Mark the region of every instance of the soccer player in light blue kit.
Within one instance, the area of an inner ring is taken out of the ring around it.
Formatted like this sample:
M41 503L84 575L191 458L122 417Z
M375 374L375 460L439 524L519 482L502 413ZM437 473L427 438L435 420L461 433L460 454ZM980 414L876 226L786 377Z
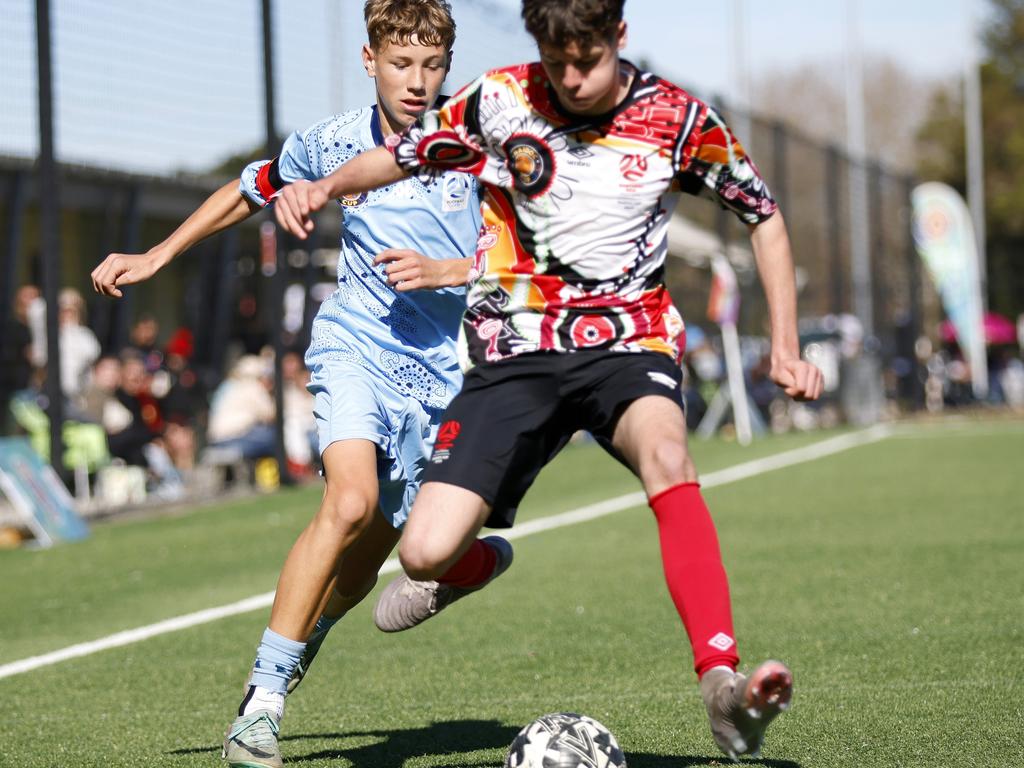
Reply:
M277 737L286 693L295 689L333 624L372 590L381 565L396 544L435 438L441 414L462 383L455 341L465 304L465 288L482 218L475 179L452 172L426 185L412 178L370 193L340 198L344 219L336 292L323 304L315 320L307 356L327 489L320 510L292 547L281 574L269 624L259 646L248 689L225 739L224 755L230 765L280 767L282 763ZM223 186L163 242L144 254L111 254L92 273L94 288L105 295L121 297L120 287L144 281L197 241L243 220L271 202L279 189L292 181L321 179L361 152L383 144L385 137L404 129L435 103L448 68L456 28L445 0L369 0L364 8L370 45L363 48L364 67L376 83L376 105L335 116L288 137L278 158L246 167L240 181ZM511 545L496 536L482 540L442 577L436 610L486 584L510 565Z

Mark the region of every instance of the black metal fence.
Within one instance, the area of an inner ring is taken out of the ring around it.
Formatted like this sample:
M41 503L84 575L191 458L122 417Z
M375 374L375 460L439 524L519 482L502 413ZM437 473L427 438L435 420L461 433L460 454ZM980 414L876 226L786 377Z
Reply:
M88 273L109 251L137 252L159 241L278 131L303 126L337 109L344 88L367 94L355 58L362 35L357 4L310 3L301 13L289 4L249 0L212 4L106 4L93 0L55 0L55 128L58 164L53 166L59 197L47 186L46 104L33 102L41 121L28 136L25 113L0 118L0 319L10 320L17 286L46 282L51 305L60 286L76 287L88 298L88 321L105 351L116 352L126 344L131 321L142 313L154 314L165 328L186 327L195 331L194 364L211 385L221 378L232 345L250 350L264 343L276 344L278 365L284 348L303 349L319 298L333 285L338 222L326 214L314 242L302 248L283 239L269 258L259 232L260 217L199 245L154 281L129 289L121 302L102 299L90 293ZM813 140L796 127L724 109L727 118L750 126L744 141L776 195L788 222L799 272L801 314L809 329L820 319L852 312L850 185L851 161L840 147ZM909 193L914 182L904 173L872 163L866 167L869 180L868 238L873 277L874 337L862 342L889 373L891 393L911 406L920 399L914 373L914 342L938 315L937 300L923 279L910 237ZM460 83L484 68L534 57L534 50L514 17L491 3L458 3L460 38L451 82ZM49 3L6 0L11 7L6 79L26 74L25 53L44 54L33 44L36 9L43 14ZM680 264L669 266L670 286L690 324L701 324L709 283L707 272ZM751 336L765 335L765 304L750 262L737 264L743 297L740 331ZM737 222L704 202L689 200L680 209L685 216L728 241L741 242L746 234ZM191 78L162 76L174 66L200 73ZM345 45L331 45L330 32L317 25L334 24ZM341 66L336 48L345 48L351 55ZM342 70L312 80L310 71Z

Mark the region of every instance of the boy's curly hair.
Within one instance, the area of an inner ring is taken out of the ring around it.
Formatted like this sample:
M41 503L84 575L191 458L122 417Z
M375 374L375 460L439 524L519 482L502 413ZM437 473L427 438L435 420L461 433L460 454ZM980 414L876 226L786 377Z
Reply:
M455 41L456 27L449 2L445 0L367 0L364 6L364 15L370 46L377 50L388 44L394 43L406 45L414 35L420 45L441 46L447 51L451 50Z

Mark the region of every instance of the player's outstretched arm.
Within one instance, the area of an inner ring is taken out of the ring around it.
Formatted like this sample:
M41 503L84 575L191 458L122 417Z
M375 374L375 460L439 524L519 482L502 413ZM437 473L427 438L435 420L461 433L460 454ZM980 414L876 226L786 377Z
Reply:
M119 287L141 282L149 278L181 253L205 238L247 218L260 208L240 193L237 180L227 183L215 192L164 241L142 254L111 253L91 273L93 287L97 292L108 296L121 297L122 293Z
M771 326L771 378L791 397L798 400L815 400L821 395L823 384L822 374L814 365L801 360L798 333L795 271L788 235L782 215L778 211L770 218L751 228L751 240L755 257L768 302Z
M282 228L304 241L314 226L311 215L325 206L328 201L346 194L353 194L365 192L400 181L408 175L397 163L389 150L384 147L378 147L345 163L330 175L315 182L299 181L284 187L274 199L276 219Z
M466 284L473 262L472 258L452 259L434 259L409 249L388 249L378 254L374 261L374 265L387 264L385 269L388 283L400 292L419 290L436 290L448 287L462 286Z

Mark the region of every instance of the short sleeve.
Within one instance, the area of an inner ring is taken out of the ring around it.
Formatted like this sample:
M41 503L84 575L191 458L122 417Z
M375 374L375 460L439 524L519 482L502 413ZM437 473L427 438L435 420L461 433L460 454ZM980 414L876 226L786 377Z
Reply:
M242 171L239 188L241 193L258 205L263 206L267 205L277 192L287 184L300 180L313 181L320 178L319 165L319 153L312 157L307 144L307 137L315 132L313 128L304 134L297 132L292 133L285 141L279 156L270 161L262 160L250 164Z
M764 180L742 146L719 115L711 107L700 105L703 114L699 115L688 135L680 137L680 147L677 177L681 190L690 194L710 197L734 213L747 224L755 225L770 218L779 209Z

